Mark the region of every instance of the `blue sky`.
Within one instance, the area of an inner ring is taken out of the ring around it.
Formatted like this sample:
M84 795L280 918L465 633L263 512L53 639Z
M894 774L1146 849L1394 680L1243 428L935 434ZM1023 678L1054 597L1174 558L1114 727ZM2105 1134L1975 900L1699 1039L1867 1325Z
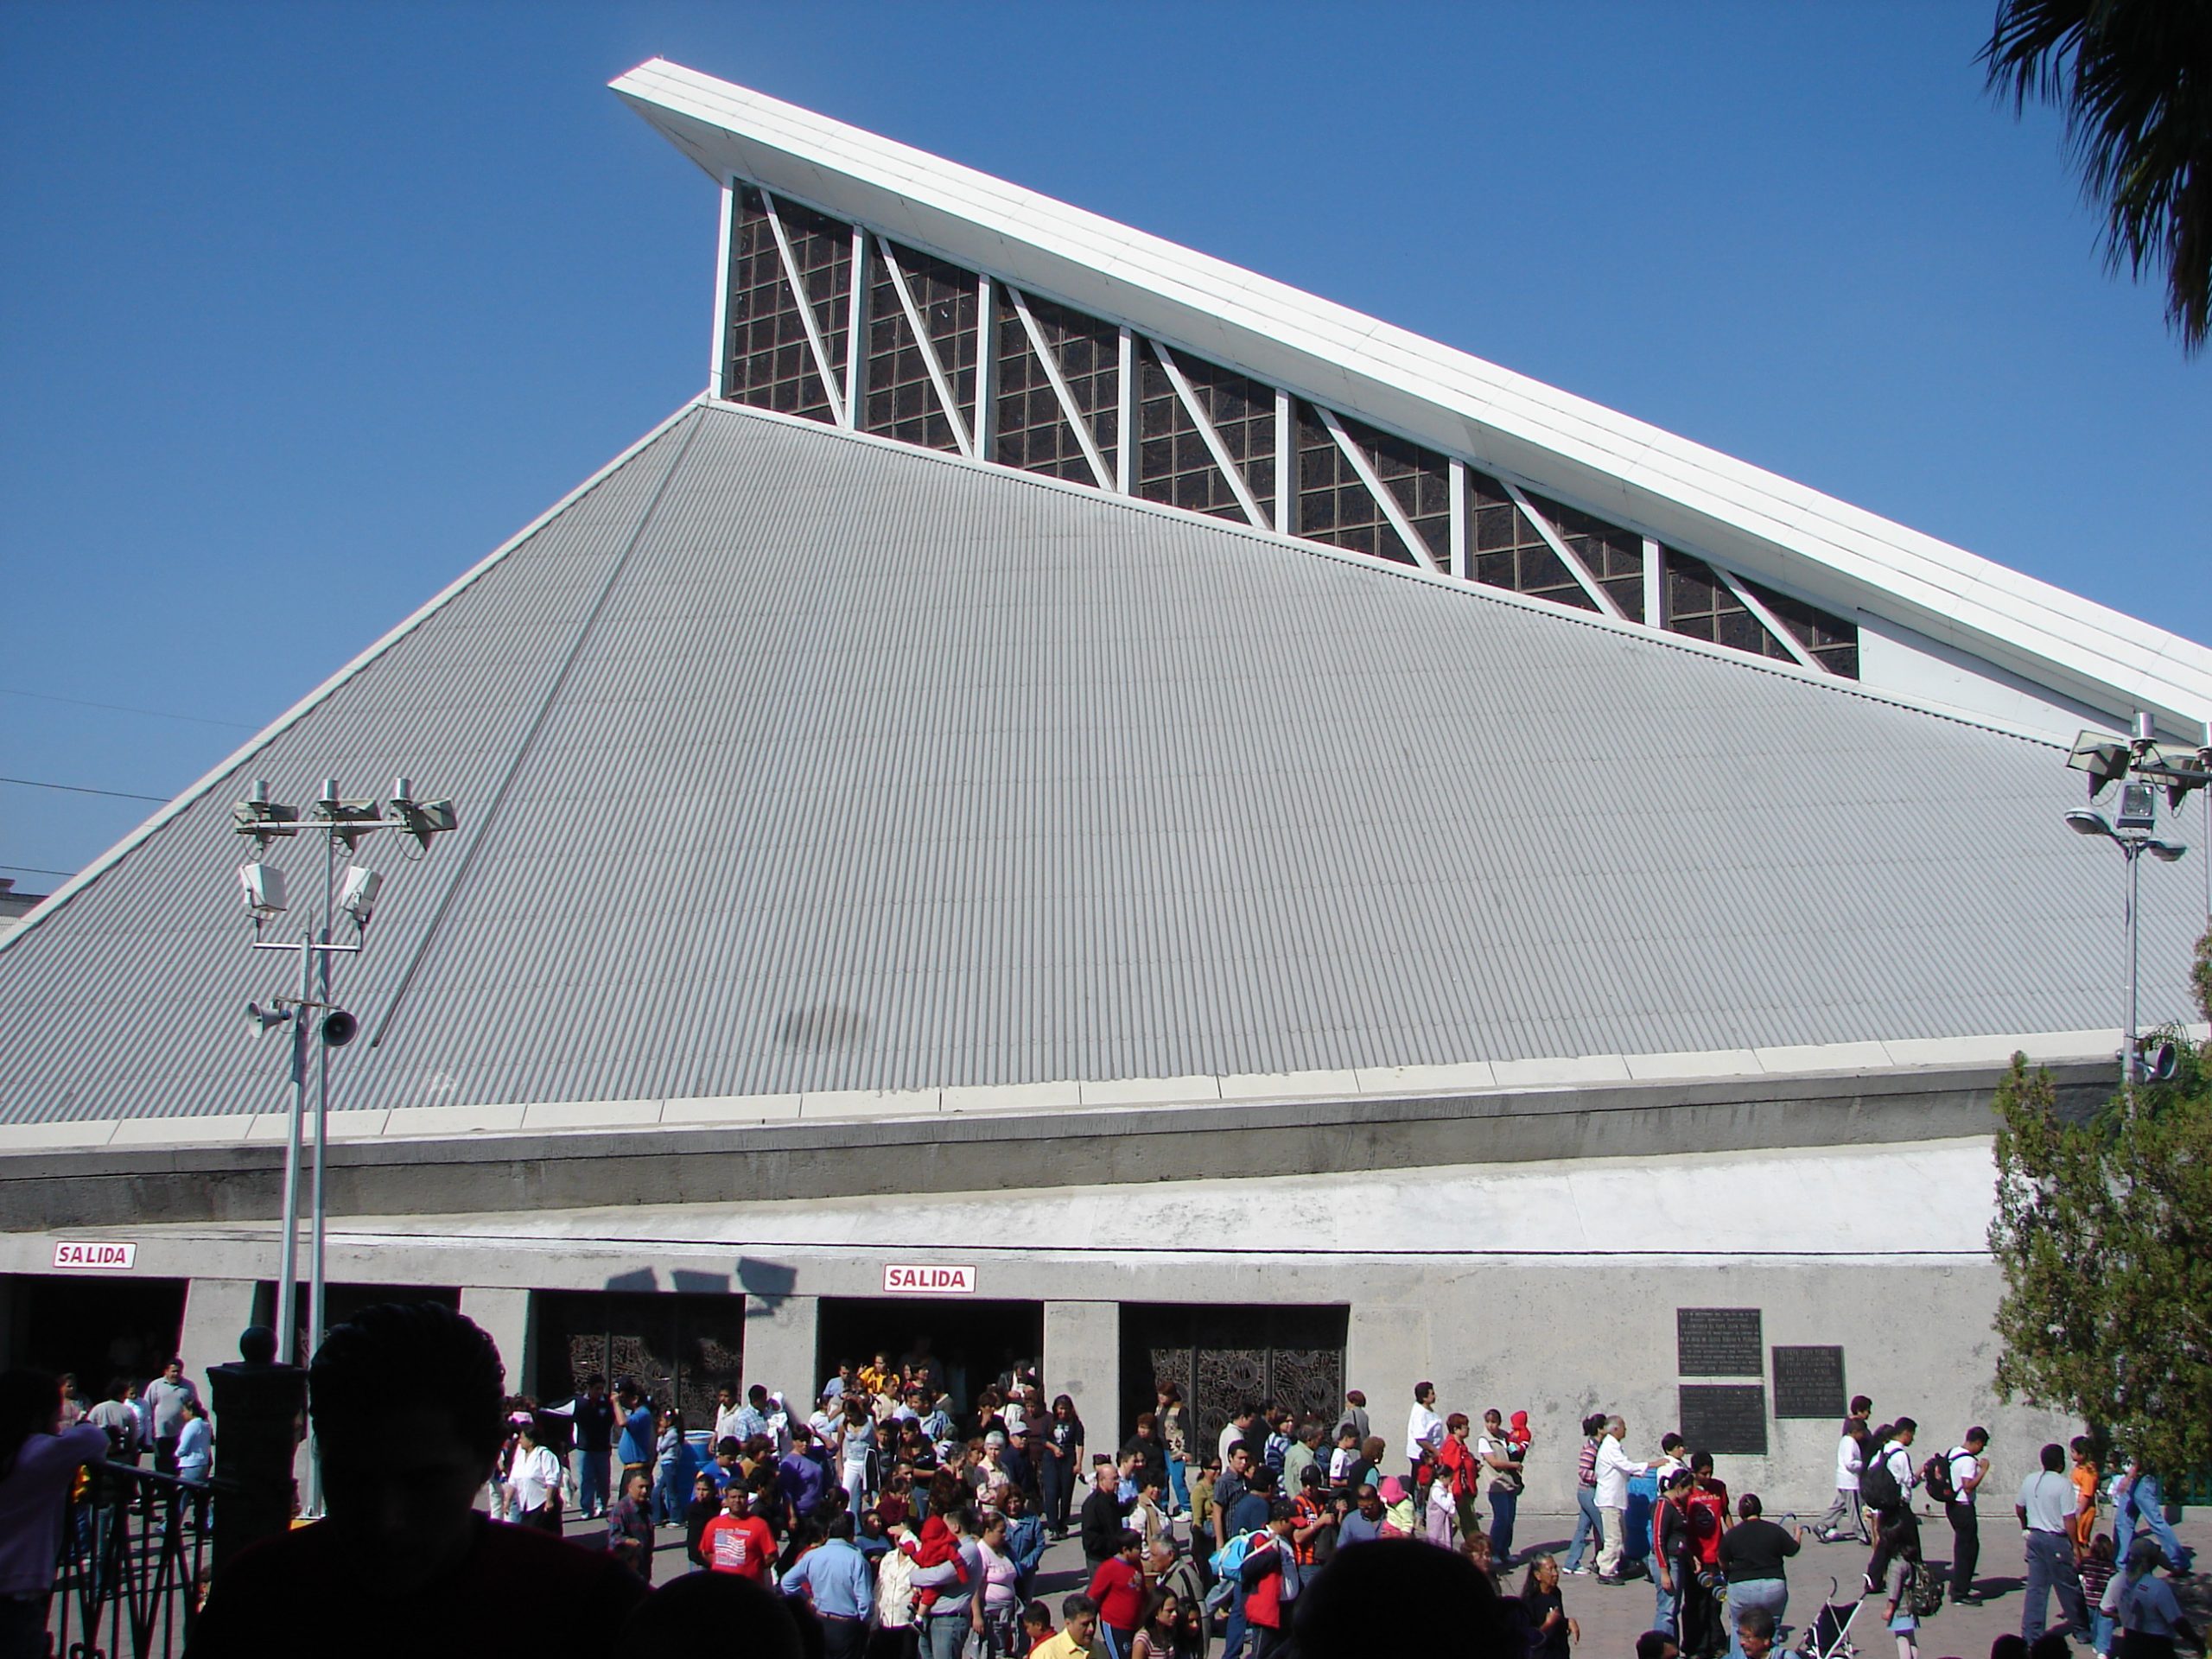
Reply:
M2212 361L2186 364L2164 327L2158 289L2107 276L2049 113L2018 122L1985 96L1974 60L1994 4L1050 5L41 5L0 7L0 774L166 797L186 785L705 383L717 207L712 184L603 89L607 78L656 53L896 137L1341 301L1713 446L2199 640L2212 640ZM0 785L0 874L41 892L133 828L149 804Z

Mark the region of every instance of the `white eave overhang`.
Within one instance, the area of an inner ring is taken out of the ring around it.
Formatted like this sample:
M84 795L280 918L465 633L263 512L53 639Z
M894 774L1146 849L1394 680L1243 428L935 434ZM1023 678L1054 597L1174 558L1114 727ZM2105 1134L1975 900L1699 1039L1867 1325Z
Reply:
M1510 476L1625 526L1721 560L1831 607L1888 619L2107 714L2119 727L2138 709L2153 713L2166 735L2202 742L2212 709L2212 650L1638 421L1352 310L1015 185L733 84L655 58L614 79L611 87L718 183L741 177L955 261L1133 327Z

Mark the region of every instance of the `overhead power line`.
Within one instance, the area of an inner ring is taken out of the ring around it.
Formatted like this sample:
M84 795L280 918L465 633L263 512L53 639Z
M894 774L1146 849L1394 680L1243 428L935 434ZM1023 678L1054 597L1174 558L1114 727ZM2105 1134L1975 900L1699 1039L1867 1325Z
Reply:
M124 705L116 705L0 686L0 695L3 695L81 708L200 724L238 730L253 730L257 728L247 723Z
M109 798L164 804L171 798L68 785L47 781L0 776L0 785L10 785Z
M0 868L28 874L67 877L73 876L78 872L48 868L41 867L29 867L0 862Z

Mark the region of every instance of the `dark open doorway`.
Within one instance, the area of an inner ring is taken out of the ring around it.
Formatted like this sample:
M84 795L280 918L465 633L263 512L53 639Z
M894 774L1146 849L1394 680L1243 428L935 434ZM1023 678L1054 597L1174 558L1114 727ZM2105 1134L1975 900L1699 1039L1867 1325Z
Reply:
M976 1393L1015 1368L1033 1369L1043 1354L1043 1306L1041 1302L894 1297L870 1299L825 1298L819 1303L816 1374L802 1385L809 1400L842 1362L865 1366L880 1351L899 1366L912 1354L925 1353L960 1412L968 1409Z
M122 1377L142 1384L159 1374L167 1360L176 1352L182 1325L188 1281L178 1279L22 1275L9 1283L8 1363L74 1375L89 1399L104 1398L111 1378ZM236 1357L234 1353L184 1356L194 1369Z

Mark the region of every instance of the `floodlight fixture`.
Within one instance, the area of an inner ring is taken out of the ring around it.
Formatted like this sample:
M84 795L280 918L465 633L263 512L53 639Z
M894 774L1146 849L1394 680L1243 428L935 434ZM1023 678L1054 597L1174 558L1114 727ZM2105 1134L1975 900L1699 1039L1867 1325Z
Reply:
M349 865L345 873L338 902L339 907L353 918L358 930L365 930L369 924L385 879L378 872L362 866Z
M395 779L391 810L402 821L406 832L415 838L426 853L435 835L453 831L458 825L454 803L448 798L420 803L412 798L410 781L404 777Z
M265 779L256 779L246 799L234 804L233 816L238 834L253 836L260 851L266 851L272 839L296 836L298 815L297 810L271 802L269 798L269 785Z
M2114 827L2120 831L2149 831L2156 827L2156 791L2150 785L2136 780L2121 785L2118 810L2113 819Z
M2094 799L2113 783L2127 774L2132 756L2129 743L2110 734L2085 730L2079 734L2067 761L2069 767L2088 774L2089 798Z
M257 1002L250 1001L247 1006L247 1015L250 1026L256 1035L264 1034L274 1027L289 1022L295 1017L291 1009L275 1002L265 1007Z
M349 854L357 850L360 839L381 825L383 815L381 804L373 799L348 801L340 798L340 785L335 779L324 780L321 794L312 810L313 819L328 826L331 834L346 845Z
M2115 832L2109 823L2100 814L2084 810L2078 810L2065 813L2063 821L2079 835L2117 839Z
M283 873L280 868L257 861L240 866L238 872L243 901L257 923L283 912L288 908Z
M2175 862L2183 856L2188 849L2185 844L2170 842L2152 838L2144 843L2145 849L2155 858L2164 862Z

